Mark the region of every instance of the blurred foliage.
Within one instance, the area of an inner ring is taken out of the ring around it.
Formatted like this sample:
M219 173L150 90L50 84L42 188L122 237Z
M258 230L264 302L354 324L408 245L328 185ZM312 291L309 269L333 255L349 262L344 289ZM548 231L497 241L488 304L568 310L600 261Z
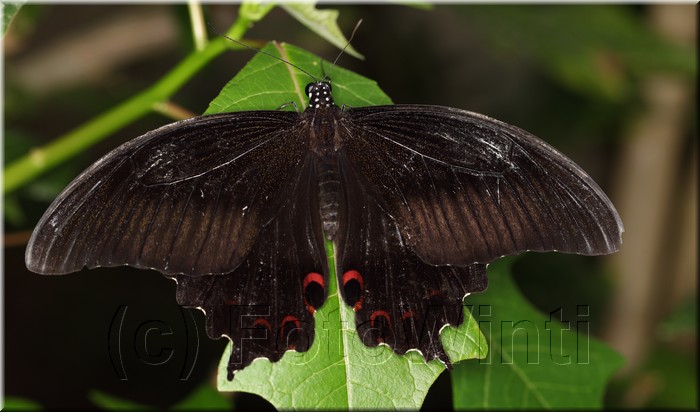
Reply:
M698 406L697 368L696 359L689 359L688 354L663 345L656 348L649 354L647 363L637 377L651 377L655 389L649 398L648 402L645 406L653 409L680 408L694 408Z
M170 411L195 410L228 410L232 409L232 404L230 400L226 395L219 392L210 383L204 383L197 388L185 398L179 402L166 409ZM91 390L89 397L95 405L105 410L160 410L160 408L135 402L101 392L96 390Z
M610 407L627 407L655 409L696 409L698 405L697 376L697 362L695 350L683 351L668 344L661 344L654 347L647 357L647 362L632 374L611 384L605 404Z
M615 382L611 386L607 404L612 407L633 407L653 409L666 409L670 408L693 409L698 407L697 372L697 299L693 297L688 299L676 310L659 323L655 334L660 338L651 349L643 365L627 376Z
M22 7L24 3L23 1L12 2L8 2L4 1L0 3L0 12L2 15L2 34L4 35L9 27L13 19Z
M52 173L30 182L18 191L4 196L4 214L6 228L13 229L25 227L33 223L34 218L27 218L33 216L45 209L47 204L51 203L65 187L82 169L84 165L79 162L70 162L57 167ZM3 134L3 145L5 164L31 151L41 141L35 136L30 135L25 129L4 129Z
M17 397L12 396L10 397L6 397L3 399L4 403L2 406L4 410L10 410L14 411L19 410L25 410L30 411L42 410L42 406L35 402L28 399Z
M463 9L466 19L480 29L480 33L504 56L516 55L530 59L548 72L550 76L572 90L596 99L618 101L628 97L633 87L633 79L655 72L668 71L694 76L696 71L696 61L692 50L683 49L662 39L647 26L633 9L627 6L571 5L549 5L537 7L523 6L503 7L499 6L481 7L474 14L468 9Z
M659 329L659 334L660 338L666 341L670 341L685 336L697 336L697 299L693 298L688 298L682 305L660 324Z

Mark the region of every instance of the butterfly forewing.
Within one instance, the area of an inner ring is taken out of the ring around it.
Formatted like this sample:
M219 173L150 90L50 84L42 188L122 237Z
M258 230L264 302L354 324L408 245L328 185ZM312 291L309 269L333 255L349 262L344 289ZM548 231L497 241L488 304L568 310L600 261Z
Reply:
M229 272L239 266L259 236L261 227L269 221L289 198L307 152L305 135L295 113L274 112L250 112L194 118L157 129L114 150L83 173L56 199L37 226L27 248L26 261L28 269L41 273L67 273L86 267L128 265L144 268L153 268L168 274L202 275Z
M368 192L396 222L406 244L425 262L430 264L467 266L473 263L488 263L499 257L526 251L556 251L593 255L610 253L620 249L622 225L610 201L595 183L576 165L554 149L522 130L484 116L455 109L431 106L399 105L350 109L343 121L351 126L338 128L348 159L366 180Z

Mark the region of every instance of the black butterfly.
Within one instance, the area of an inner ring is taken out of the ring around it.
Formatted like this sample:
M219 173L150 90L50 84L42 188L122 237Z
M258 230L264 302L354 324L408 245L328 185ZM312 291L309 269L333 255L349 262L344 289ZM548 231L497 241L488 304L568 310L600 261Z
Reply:
M622 223L610 201L592 179L573 162L542 141L520 129L479 114L446 107L415 105L394 105L341 109L333 103L330 84L322 81L308 84L309 107L301 113L286 111L250 111L197 117L156 129L112 151L76 178L52 204L33 232L26 254L27 267L37 273L60 274L96 267L125 265L156 269L177 281L177 302L205 310L208 333L212 339L227 335L235 342L229 366L229 379L258 356L278 360L287 349L307 350L314 339L313 314L326 300L329 271L324 248L324 236L335 243L339 289L345 302L355 310L358 334L366 345L388 344L397 354L418 348L427 361L437 358L450 365L438 336L444 324L460 325L464 295L487 288L486 265L497 258L526 251L556 251L593 255L616 252L621 246Z

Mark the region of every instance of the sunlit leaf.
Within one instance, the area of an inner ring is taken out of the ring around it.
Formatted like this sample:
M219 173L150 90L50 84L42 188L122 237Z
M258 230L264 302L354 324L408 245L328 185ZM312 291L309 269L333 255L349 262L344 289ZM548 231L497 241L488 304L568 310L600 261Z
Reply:
M306 106L305 86L316 79L321 79L331 67L331 63L293 46L282 43L271 43L261 50L282 58L309 73L308 74L279 60L262 53L257 54L222 90L220 94L211 102L205 114L249 110L273 110L293 102L300 111ZM391 104L391 100L378 88L376 82L336 66L330 74L332 80L334 101L339 105L346 105L354 107L387 104ZM284 110L294 109L291 105Z

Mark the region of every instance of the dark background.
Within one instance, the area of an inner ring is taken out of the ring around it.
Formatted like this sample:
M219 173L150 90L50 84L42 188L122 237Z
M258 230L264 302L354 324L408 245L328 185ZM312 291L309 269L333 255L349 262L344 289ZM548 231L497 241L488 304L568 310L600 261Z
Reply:
M397 103L439 104L480 112L526 129L560 149L590 173L617 205L626 228L622 252L612 257L596 258L554 254L528 254L517 261L513 270L524 293L545 313L561 307L573 314L577 305L590 305L593 333L625 355L629 363L614 380L605 402L609 406L695 406L696 217L697 152L695 117L694 9L689 6L435 6L432 11L396 6L331 6L340 10L339 24L347 35L360 17L364 20L352 44L365 58L364 62L344 54L339 64L374 80ZM202 312L177 307L174 283L157 273L127 269L104 269L58 277L43 277L26 271L23 256L29 233L50 202L71 179L105 152L170 120L154 113L132 124L67 163L4 197L5 395L30 399L47 408L93 407L94 389L139 403L165 407L182 400L204 381L212 382L225 342L206 339ZM192 48L186 6L111 6L25 5L5 37L4 156L6 163L78 126L149 86L180 61ZM210 63L171 99L181 106L199 114L253 54L229 52ZM277 8L247 33L248 39L288 41L333 61L339 51ZM431 390L424 408L451 407L449 374L443 373ZM237 6L205 6L206 20L222 32L235 20ZM116 346L114 318L124 307L122 353L128 380L122 381L113 361ZM140 326L167 324L173 334L149 335L148 351L133 344ZM257 408L266 402L251 395L236 394L236 409ZM163 360L158 348L172 348L173 358L161 365L147 365Z

